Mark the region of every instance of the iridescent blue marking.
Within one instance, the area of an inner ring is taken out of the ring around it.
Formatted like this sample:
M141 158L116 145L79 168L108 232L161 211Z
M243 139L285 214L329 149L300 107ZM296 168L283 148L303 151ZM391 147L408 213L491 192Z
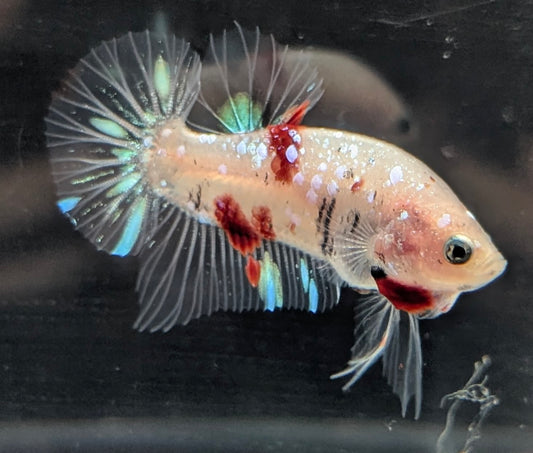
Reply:
M273 280L269 279L266 286L266 310L269 311L274 311L277 305L276 296L275 284Z
M300 260L300 272L302 285L305 292L307 293L309 288L309 272L306 261L302 258Z
M311 279L309 283L309 311L315 314L318 308L318 293L315 281L314 279Z
M58 206L62 213L66 213L70 211L75 208L78 203L81 199L81 197L69 197L60 200L57 202L57 206Z
M280 270L276 263L271 260L270 253L266 252L261 263L261 271L258 286L258 291L261 299L265 304L265 310L272 311L283 306L283 293Z
M126 192L132 189L138 182L141 178L141 174L137 172L138 173L132 173L126 177L120 182L107 191L106 196L109 198L111 198Z
M131 217L127 222L121 237L115 248L109 253L123 257L130 253L140 234L147 202L145 198L142 198L133 204Z

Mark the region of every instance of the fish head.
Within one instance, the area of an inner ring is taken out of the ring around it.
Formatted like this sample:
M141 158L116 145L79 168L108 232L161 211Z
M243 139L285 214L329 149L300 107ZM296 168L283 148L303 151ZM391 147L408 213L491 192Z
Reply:
M507 262L477 220L445 185L442 190L434 189L431 196L413 196L389 205L388 211L383 214L373 245L373 265L371 271L379 291L398 308L422 317L435 317L451 309L460 293L475 290L487 284L503 273Z

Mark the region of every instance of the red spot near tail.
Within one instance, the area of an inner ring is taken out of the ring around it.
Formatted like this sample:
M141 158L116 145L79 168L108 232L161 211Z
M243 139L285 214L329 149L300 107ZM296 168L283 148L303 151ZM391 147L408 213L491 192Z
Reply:
M411 314L417 314L433 308L433 298L431 293L426 289L416 286L405 285L385 276L380 278L375 278L379 292L391 302L397 309L405 311Z
M231 245L242 254L246 255L253 252L261 243L261 236L255 228L246 218L239 205L231 195L226 194L215 198L214 202L215 206L215 216L220 226L225 232Z
M275 179L284 183L292 183L292 179L299 169L299 153L301 146L298 126L301 122L309 107L309 100L288 110L283 116L281 124L270 126L268 128L269 134L270 150L274 155L271 164L271 168L275 175Z
M264 239L271 240L275 239L276 236L274 231L272 217L271 212L269 208L265 206L260 206L252 208L252 223L255 228Z
M354 192L356 192L360 190L363 186L364 182L363 178L359 178L361 179L356 180L351 187L351 191Z
M260 279L261 267L260 263L252 257L248 255L247 263L245 267L245 272L249 282L253 287L257 287Z

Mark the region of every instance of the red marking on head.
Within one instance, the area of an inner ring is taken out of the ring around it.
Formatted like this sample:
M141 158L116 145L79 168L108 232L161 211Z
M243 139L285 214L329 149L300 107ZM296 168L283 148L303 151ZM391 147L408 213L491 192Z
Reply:
M275 239L276 236L273 227L272 217L271 212L269 208L265 206L260 206L252 208L252 223L254 227L264 239L271 240Z
M431 293L426 289L416 286L405 285L386 276L381 277L374 277L378 287L379 292L391 302L397 309L405 311L411 314L415 314L423 312L433 307L433 298Z
M256 230L243 213L239 205L231 195L226 194L216 197L214 201L215 207L215 216L220 226L225 232L231 245L242 254L246 255L253 252L255 248L259 246L261 242L261 237Z
M245 273L247 278L249 282L253 287L257 287L260 279L261 268L261 264L251 256L248 256L247 263L245 267Z
M361 179L356 180L351 187L351 191L354 192L356 192L360 190L363 186L364 182L363 178L359 178Z

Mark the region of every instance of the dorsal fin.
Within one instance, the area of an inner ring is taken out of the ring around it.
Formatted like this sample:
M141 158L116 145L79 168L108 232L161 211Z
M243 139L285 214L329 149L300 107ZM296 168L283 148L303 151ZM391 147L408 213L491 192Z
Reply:
M296 126L302 123L305 114L310 110L309 104L309 100L305 100L302 104L296 105L288 109L280 119L280 123L285 124L292 126Z
M302 52L298 58L287 59L287 46L279 45L271 35L261 35L258 28L253 31L245 31L235 22L235 30L227 32L216 38L211 35L208 53L204 60L201 80L202 88L197 103L191 112L188 121L191 126L209 132L223 132L238 133L252 131L282 121L288 111L305 106L300 112L301 116L315 105L323 93L322 82L315 68L310 66L306 55Z

